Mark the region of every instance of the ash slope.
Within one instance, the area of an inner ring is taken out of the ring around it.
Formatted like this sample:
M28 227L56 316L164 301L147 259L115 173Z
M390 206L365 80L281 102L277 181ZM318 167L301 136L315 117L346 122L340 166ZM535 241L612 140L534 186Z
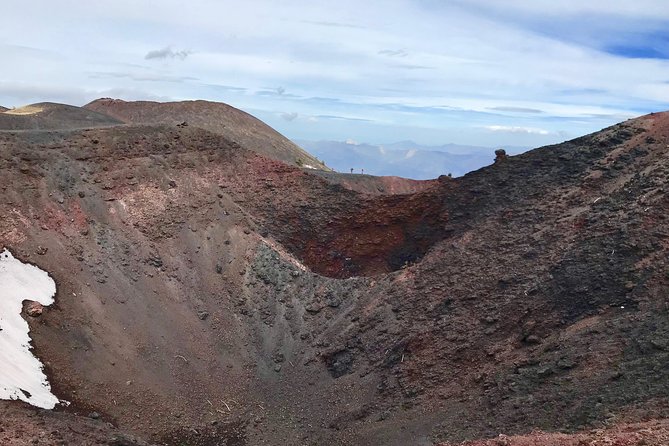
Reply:
M129 102L116 99L102 98L85 105L84 108L111 116L129 124L162 124L175 125L183 122L224 136L244 147L258 152L266 156L294 165L307 165L320 169L329 170L321 162L260 120L240 110L226 104L199 100L163 103L147 101L135 101Z
M37 355L46 363L56 396L73 402L72 412L96 411L123 430L160 444L281 444L398 445L450 442L534 431L576 430L612 423L667 417L669 384L668 253L669 115L661 112L559 145L538 149L456 179L442 178L415 193L404 195L362 194L259 154L217 134L189 126L134 126L40 133L0 133L0 174L9 180L0 184L0 243L49 272L58 282L57 306L29 322Z

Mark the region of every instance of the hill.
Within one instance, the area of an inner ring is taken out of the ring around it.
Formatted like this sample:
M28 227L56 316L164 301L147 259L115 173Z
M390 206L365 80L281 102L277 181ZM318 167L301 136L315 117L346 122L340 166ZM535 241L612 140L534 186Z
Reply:
M105 98L96 100L88 104L83 108L106 114L129 124L164 124L173 125L184 123L222 135L238 144L274 159L280 160L289 164L328 170L318 160L267 125L253 116L226 104L206 101L189 101L164 103L145 101L128 102L116 99Z
M9 110L0 111L0 130L43 130L66 129L78 129L113 126L121 124L121 122L103 114L73 106L62 104L43 102Z
M110 439L120 431L159 445L277 444L388 445L452 443L511 435L520 446L532 432L583 432L608 425L617 436L631 425L640 435L651 426L660 442L669 416L669 322L666 297L669 286L668 113L654 113L575 140L509 157L459 178L441 177L404 194L363 193L296 166L285 164L194 125L143 124L71 131L0 133L0 247L48 272L57 283L56 303L28 320L35 353L43 362L54 393L72 404L51 413L0 400L0 409L22 425L33 426L42 421L62 431L71 425L85 439ZM0 437L25 435L4 425ZM633 424L658 418L657 424Z
M3 112L9 110L8 108L1 106L0 107L0 112Z

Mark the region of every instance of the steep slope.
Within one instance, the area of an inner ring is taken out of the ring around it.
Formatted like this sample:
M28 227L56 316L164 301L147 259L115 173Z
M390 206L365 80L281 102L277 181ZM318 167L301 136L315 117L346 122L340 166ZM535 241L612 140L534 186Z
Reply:
M83 414L94 411L123 430L160 444L244 444L424 445L543 431L569 431L669 416L669 329L666 296L669 289L669 198L669 113L642 117L567 143L535 150L455 179L443 177L414 193L402 195L362 194L298 168L265 157L222 136L193 126L149 125L55 132L0 132L0 246L48 271L58 284L56 303L37 318L28 317L36 354L45 364L55 394L73 403L66 411ZM0 406L20 413L20 403L0 402Z
M163 103L146 101L128 102L116 99L102 98L87 104L84 108L106 114L129 124L164 124L173 125L184 123L220 134L240 145L272 158L293 165L307 165L320 169L329 170L322 163L260 120L240 110L223 103L204 101L190 101Z
M10 110L0 111L0 130L43 130L66 129L77 129L114 126L122 123L118 120L97 112L73 106L62 104L44 102L30 105Z

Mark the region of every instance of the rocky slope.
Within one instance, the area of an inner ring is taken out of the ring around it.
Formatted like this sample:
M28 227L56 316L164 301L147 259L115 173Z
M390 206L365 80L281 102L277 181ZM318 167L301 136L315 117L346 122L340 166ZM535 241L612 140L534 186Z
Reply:
M294 165L303 165L328 170L322 163L260 120L240 110L226 104L206 101L189 101L165 103L146 101L135 101L131 102L115 99L104 98L89 103L83 108L106 114L129 124L162 124L173 125L185 123L221 135L246 148L275 159Z
M510 437L502 434L493 439L469 441L462 443L458 443L458 446L582 446L629 446L662 445L669 444L669 424L666 420L650 422L629 424L601 429L595 429L574 434L534 432L524 435ZM438 446L456 446L451 443L443 443Z
M97 434L81 430L86 441L112 441L111 426L155 444L255 444L428 445L541 431L576 431L669 416L668 237L669 113L646 116L564 144L538 149L455 179L445 177L420 185L409 194L363 193L298 167L260 155L254 148L194 125L153 124L47 132L0 132L0 246L48 271L59 285L55 305L29 321L36 353L45 364L55 394L73 403L56 414L35 412L59 424L96 411L101 420L80 422L111 429ZM16 403L0 402L0 408L28 421L33 410ZM17 422L0 421L5 437Z

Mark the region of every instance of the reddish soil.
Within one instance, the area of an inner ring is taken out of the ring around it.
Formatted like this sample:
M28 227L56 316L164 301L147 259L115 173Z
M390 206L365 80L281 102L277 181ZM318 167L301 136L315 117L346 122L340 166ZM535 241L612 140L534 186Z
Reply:
M98 129L0 133L0 245L49 272L58 283L57 302L38 318L28 318L36 353L44 361L56 394L73 405L38 416L46 423L91 423L85 416L96 411L110 427L157 444L234 444L433 445L509 435L511 443L600 441L598 428L618 442L637 434L648 444L663 444L669 412L669 308L665 300L669 289L669 161L669 113L639 118L564 144L534 150L456 179L440 178L410 194L360 193L379 179L354 187L272 159L225 136L190 125L128 125ZM31 417L12 403L0 404L14 418L0 435L18 439ZM76 428L87 442L97 434Z

